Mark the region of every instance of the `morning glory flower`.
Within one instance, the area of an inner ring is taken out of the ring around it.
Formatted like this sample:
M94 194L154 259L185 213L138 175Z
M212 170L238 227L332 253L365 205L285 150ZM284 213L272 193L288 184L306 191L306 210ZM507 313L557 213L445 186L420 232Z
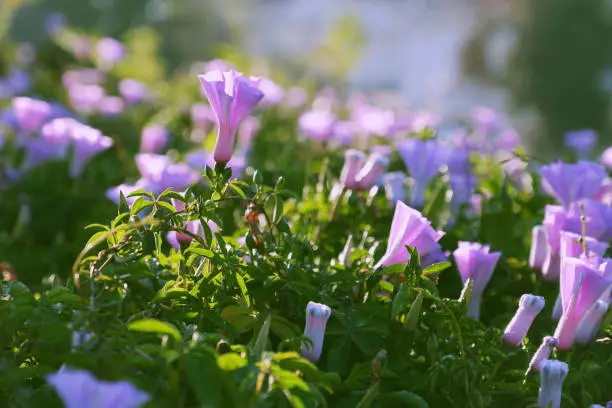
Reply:
M389 159L383 155L374 153L369 157L367 161L356 175L355 179L360 189L368 190L380 181L379 180L389 165Z
M331 315L331 308L323 304L313 302L309 302L306 309L306 323L304 332L304 336L312 340L312 345L305 343L302 345L301 352L304 357L315 363L319 360L322 350L326 325L328 320Z
M538 400L538 407L545 408L560 408L561 404L562 388L563 383L568 373L568 365L564 362L556 360L545 360L541 363L540 370L540 386Z
M545 262L548 255L549 247L546 231L543 225L538 225L532 228L532 238L530 250L529 263L530 267L535 270L541 270Z
M578 163L572 164L565 163L559 162L543 166L540 170L542 178L542 185L545 191L550 195L555 198L566 208L574 202L584 198L593 198L596 194L607 175L605 169L600 165L596 163L585 161L578 161Z
M18 125L25 133L31 133L37 130L48 120L52 113L52 108L50 104L44 101L26 97L17 97L12 99L12 109Z
M529 369L539 373L543 361L548 360L550 355L554 348L558 347L558 340L551 336L546 336L530 361L529 365Z
M602 242L590 237L581 237L581 235L567 231L561 231L560 248L560 256L562 260L565 257L579 258L584 253L584 249L580 241L583 240L586 247L586 254L593 253L601 257L603 257L610 244Z
M391 172L383 175L383 182L385 189L385 194L391 206L395 206L398 201L403 201L405 196L405 185L406 175L402 172Z
M407 263L411 258L405 246L415 247L421 257L441 248L438 242L444 235L444 232L436 231L431 225L430 221L425 218L420 212L408 206L401 201L397 201L394 216L392 222L386 251L375 267L386 266L402 263Z
M612 169L612 146L605 149L600 158L600 162L608 169Z
M345 160L343 168L340 177L340 181L346 188L351 189L356 189L360 186L356 179L357 175L362 168L366 160L366 154L360 151L353 149L349 149L345 151Z
M561 287L560 291L563 310L563 314L556 329L555 336L559 341L559 350L567 350L572 346L576 333L579 324L587 312L595 303L612 285L612 277L606 263L598 265L583 259L571 258L563 258L561 270Z
M71 162L70 173L71 177L76 177L81 173L85 163L98 154L110 148L113 144L113 139L104 135L98 130L83 124L77 124L72 129L72 142L74 146L74 156Z
M46 379L51 384L63 401L67 408L136 408L140 407L150 400L150 396L137 388L129 382L125 381L111 382L99 380L93 376L89 371L64 369L59 372L47 375Z
M144 128L141 135L141 140L140 151L144 153L160 153L164 150L168 143L169 139L169 134L167 129L163 125L157 124L153 124Z
M105 37L98 41L96 48L98 60L102 69L108 70L125 58L126 52L125 46L121 42L109 37Z
M411 204L418 208L423 207L425 199L425 193L427 186L437 173L444 160L445 153L443 148L437 141L431 140L421 140L413 138L399 143L396 145L399 154L409 171L410 175L413 180Z
M502 252L490 252L490 246L477 243L464 242L460 241L457 248L453 254L458 269L465 286L471 281L473 284L469 300L467 315L477 320L479 319L481 298L484 291L488 283L491 278Z
M584 199L571 204L565 215L563 223L563 229L579 234L582 234L583 224L582 216L584 213L586 228L586 235L600 241L608 241L612 240L612 207L591 199Z
M580 159L587 159L597 143L598 135L596 131L592 129L583 129L581 130L576 130L568 132L564 135L564 140L566 147L574 150Z
M136 104L141 102L149 98L149 91L147 86L143 83L137 80L129 78L125 78L119 82L118 88L120 96L129 104Z
M516 346L520 345L530 327L537 316L541 312L545 305L545 301L543 297L537 296L530 294L525 294L520 297L519 306L514 316L507 326L504 332L504 341L507 345Z
M298 124L300 132L307 137L316 141L327 141L332 137L335 127L336 118L330 111L322 109L315 109L317 110L306 111L300 116Z
M581 320L576 330L575 341L577 344L586 345L593 341L600 327L602 320L607 312L609 307L609 303L603 300L599 300L592 305Z
M229 162L232 156L236 132L241 121L247 117L265 95L258 89L257 81L246 77L241 73L232 70L227 72L211 71L203 75L199 75L200 82L216 118L219 129L214 152L214 161L225 163Z

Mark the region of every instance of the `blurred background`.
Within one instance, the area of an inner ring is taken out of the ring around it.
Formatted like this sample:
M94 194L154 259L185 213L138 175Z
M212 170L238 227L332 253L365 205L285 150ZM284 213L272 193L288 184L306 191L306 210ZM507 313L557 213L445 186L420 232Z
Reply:
M13 40L36 43L45 39L45 18L52 13L63 13L68 25L125 40L131 30L146 28L157 36L165 66L171 72L191 62L235 55L262 60L285 77L285 82L306 78L333 85L349 91L358 91L373 95L380 104L432 111L449 120L469 115L475 106L487 106L506 114L532 150L554 153L566 130L592 128L599 131L601 146L610 145L609 125L612 84L610 32L612 8L609 0L222 0L2 0L18 8L7 31Z

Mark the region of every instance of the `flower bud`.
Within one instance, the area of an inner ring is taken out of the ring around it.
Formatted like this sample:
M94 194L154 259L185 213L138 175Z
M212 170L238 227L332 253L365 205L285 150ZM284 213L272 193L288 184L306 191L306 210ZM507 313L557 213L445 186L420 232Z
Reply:
M341 173L340 178L341 183L345 185L346 188L351 189L359 188L359 184L356 179L358 174L362 168L364 163L366 159L366 155L362 152L354 149L350 149L345 152L345 159L344 166Z
M532 237L530 253L529 260L529 264L532 269L538 270L542 269L548 254L549 248L545 228L540 225L536 225L532 230Z
M303 356L311 361L316 363L319 359L322 351L326 325L331 313L331 309L326 305L313 302L309 302L306 311L306 322L304 336L312 340L312 345L307 343L303 343L301 350Z
M389 159L383 155L377 154L372 154L368 160L355 177L355 179L361 189L368 190L376 184L388 166L389 164Z
M598 300L587 312L581 320L576 330L575 339L574 337L575 342L581 345L587 345L592 341L600 327L602 319L607 312L609 305L608 303L602 300Z
M560 408L563 382L568 373L568 365L564 362L556 360L545 360L541 363L540 376L541 380L538 399L538 407L545 408L549 407L554 408Z
M529 369L539 373L542 362L548 359L553 349L558 346L558 340L551 336L547 336L543 339L542 343L535 353L531 360L529 364Z
M527 294L521 296L519 303L519 306L514 316L504 331L504 341L506 345L513 346L518 346L526 335L529 328L538 314L539 314L544 307L545 301L543 297Z
M560 293L559 293L555 302L553 309L552 316L553 320L558 322L560 320L563 313L563 308L562 301Z
M385 189L385 193L388 200L391 206L395 206L397 201L404 201L405 191L404 185L406 177L403 172L394 172L383 175L383 181Z

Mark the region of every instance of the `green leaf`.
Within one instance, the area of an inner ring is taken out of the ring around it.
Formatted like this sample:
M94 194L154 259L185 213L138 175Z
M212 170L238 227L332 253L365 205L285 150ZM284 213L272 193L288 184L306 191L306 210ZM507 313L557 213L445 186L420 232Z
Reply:
M412 304L411 308L406 317L404 323L404 329L407 331L411 331L415 329L418 323L419 318L421 313L421 309L424 295L424 291L422 289Z
M381 273L383 275L391 275L403 273L405 269L406 265L404 264L395 264L390 266L382 268Z
M238 354L236 353L227 353L218 357L218 363L220 368L225 371L234 371L239 369L247 365L247 361Z
M403 391L398 391L391 393L385 394L380 397L378 402L375 406L386 407L418 408L429 408L429 406L425 400L417 394L405 390Z
M358 402L357 408L370 408L378 396L379 394L379 382L376 382L375 384L368 389L364 396L359 403Z
M187 248L186 252L190 252L204 257L210 259L215 259L220 260L219 256L212 251L201 247L195 246L189 246L191 247Z
M185 368L187 379L192 390L200 403L200 407L223 407L223 371L220 370L217 360L213 352L209 352L206 350L200 350L189 354L186 359Z
M406 284L402 283L399 288L395 296L392 307L391 314L391 318L394 319L405 309L409 302L410 296L410 288Z
M131 208L131 213L135 215L139 213L140 211L153 205L153 202L144 198L145 197L139 197L133 204Z
M143 196L148 197L152 200L155 200L155 198L153 194L142 189L138 189L130 193L127 197L136 197Z
M448 268L452 265L450 262L442 262L434 264L433 264L423 269L423 275L428 276L434 274L440 273Z
M248 199L245 193L240 186L235 183L236 182L231 182L229 185L230 188L244 200Z
M182 340L182 336L178 329L173 324L155 319L142 319L128 324L128 329L132 331L169 335L173 337L175 341L179 342Z
M158 200L156 203L159 207L163 208L172 213L174 213L177 211L173 205L167 202Z
M258 359L260 359L263 352L266 348L269 336L270 327L272 316L269 312L257 336L256 342L252 348L252 354Z

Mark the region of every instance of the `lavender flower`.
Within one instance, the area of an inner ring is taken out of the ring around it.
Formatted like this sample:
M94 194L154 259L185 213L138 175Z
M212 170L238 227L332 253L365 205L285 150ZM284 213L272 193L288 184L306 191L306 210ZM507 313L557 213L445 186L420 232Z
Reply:
M113 144L113 139L104 135L98 130L82 124L77 124L72 129L72 142L74 146L74 156L71 162L70 173L72 177L78 176L82 171L84 164L94 156L110 148Z
M598 135L596 131L592 129L585 129L581 130L576 130L568 132L564 135L564 140L566 147L574 150L580 159L586 159L590 154L597 143Z
M118 41L114 39L109 37L105 37L98 41L97 46L97 57L101 67L106 70L110 69L125 58L126 50L124 45Z
M138 408L150 400L150 396L137 388L127 381L111 382L103 381L97 379L88 371L65 369L60 372L48 375L46 380L51 384L62 399L67 408Z
M582 234L583 224L586 224L586 235L600 241L608 241L612 240L612 207L606 205L590 199L585 199L571 204L566 214L563 223L563 229L576 233ZM582 220L583 212L585 220Z
M470 202L472 196L477 182L475 177L471 175L451 174L449 177L452 193L451 202L451 208L454 212L459 211L462 205Z
M20 128L27 133L31 133L39 129L49 117L52 112L51 106L45 101L24 97L17 97L12 99L12 106L15 117Z
M575 342L581 345L586 345L592 342L600 327L602 320L607 312L609 307L609 303L603 300L597 300L589 309L581 320L576 330Z
M304 88L297 86L293 86L287 90L286 96L284 100L284 105L292 109L300 109L305 105L308 100L308 94Z
M68 89L68 94L71 106L78 112L88 115L95 113L98 109L101 102L105 97L106 95L105 89L98 85L91 85L73 84Z
M123 99L119 97L115 96L104 96L99 102L97 108L101 115L108 116L118 116L123 112L125 107Z
M327 141L332 137L336 119L332 113L326 110L310 110L312 111L307 111L302 114L299 119L299 126L300 132L309 138L318 141Z
M410 246L416 248L420 256L424 256L431 252L440 249L438 242L444 235L444 232L437 231L432 227L430 222L418 211L408 206L401 201L397 201L388 241L387 249L384 255L379 261L375 267L386 266L402 263L407 263L411 258L405 246Z
M206 131L215 124L215 115L212 109L207 104L203 103L197 103L193 105L192 104L190 112L192 122L194 126L205 130Z
M312 345L304 343L301 350L303 356L311 361L316 363L319 359L322 351L326 325L331 313L331 309L327 306L323 304L313 302L309 302L306 309L306 323L304 332L304 336L312 340Z
M144 153L159 153L163 151L167 145L169 140L169 136L168 131L163 125L157 124L153 124L144 128L141 135L141 140L140 151Z
M136 164L143 178L147 179L151 184L153 194L157 195L169 188L173 188L177 191L181 191L190 185L196 183L200 178L200 174L185 163L175 163L167 156L144 153L140 153L135 156Z
M507 326L504 332L504 342L508 345L517 346L521 343L534 320L544 307L545 301L543 297L528 294L520 296L519 306L514 316Z
M344 166L341 173L340 177L340 181L346 188L351 189L355 189L359 188L359 184L356 178L358 174L362 168L366 160L366 155L362 152L354 149L350 149L345 152L345 159Z
M538 400L538 407L545 408L560 408L563 382L568 373L568 365L563 362L555 360L545 360L541 363L540 374L540 386Z
M148 99L149 95L149 90L147 86L141 82L130 78L125 79L121 80L118 86L119 93L128 104L136 104Z
M493 273L501 254L500 252L490 252L490 247L486 245L482 245L478 243L460 242L458 248L453 253L457 267L461 275L464 285L468 284L469 279L473 285L470 295L467 315L479 320L481 297Z
M261 101L261 107L270 107L278 105L285 97L285 92L283 88L272 80L268 78L261 78L258 85L259 89L264 95Z
M539 170L542 177L542 185L546 192L555 198L565 207L569 207L570 204L584 198L593 198L607 175L603 167L596 163L584 161L580 161L574 165L560 162L544 166Z
M537 270L541 270L548 256L549 247L546 232L545 226L537 225L532 230L532 237L529 260L529 264L532 269Z
M377 154L372 154L360 170L355 177L355 180L361 189L367 190L377 184L380 178L387 168L389 164L389 159L383 155Z
M411 204L416 207L420 208L424 205L425 191L429 183L437 173L440 166L444 159L444 152L440 145L435 141L431 140L425 141L417 139L411 139L398 143L396 146L401 157L407 167L414 182L412 190L412 195Z
M556 329L555 336L559 341L559 349L566 350L572 346L579 323L587 312L592 306L612 285L612 277L604 275L607 265L603 264L596 267L582 259L570 258L564 258L561 270L561 297L563 309L563 315L560 320Z
M598 241L590 237L585 237L583 238L578 234L566 231L561 231L560 248L560 256L562 260L565 257L579 258L585 251L581 243L583 239L587 254L593 253L601 257L604 255L609 245L608 243Z
M558 347L558 340L551 336L546 336L541 344L530 361L529 365L529 369L538 372L540 371L542 362L548 359L550 355L554 348Z
M606 167L609 169L612 169L612 146L605 149L600 158L600 162Z
M403 172L394 172L392 173L388 173L383 175L383 182L385 189L385 194L391 206L395 206L398 201L403 201L405 196L405 183L406 177Z
M232 70L227 72L211 71L204 75L199 76L200 81L214 113L219 127L219 131L214 151L214 158L216 162L228 163L232 156L235 137L238 126L243 119L247 117L264 96L262 92L257 88L257 83L251 79L245 77L240 73Z
M559 252L560 248L560 240L561 232L565 224L566 218L566 214L562 206L546 205L545 216L543 223L545 229L548 242L548 247L547 256L542 266L542 274L545 279L551 282L555 282L558 280L560 269L560 256Z

